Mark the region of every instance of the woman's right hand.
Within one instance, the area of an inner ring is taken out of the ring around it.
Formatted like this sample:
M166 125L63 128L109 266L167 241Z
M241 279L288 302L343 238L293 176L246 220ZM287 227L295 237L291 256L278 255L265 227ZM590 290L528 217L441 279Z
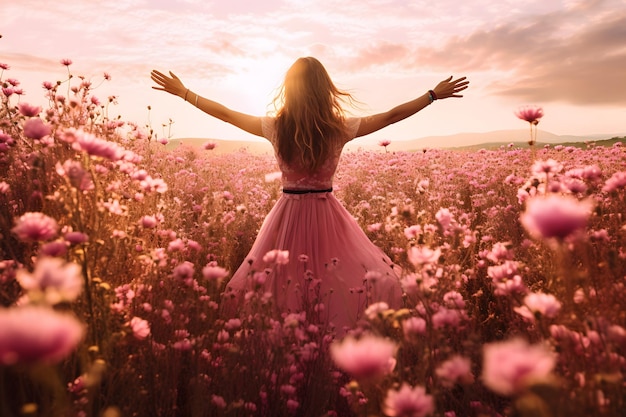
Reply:
M451 97L464 97L458 93L463 90L464 90L468 87L469 81L466 81L466 77L462 77L452 81L452 75L450 77L440 82L434 89L435 94L437 99L443 99Z
M165 91L176 96L183 97L188 90L177 76L170 71L169 70L170 77L156 70L151 70L151 79L160 87L154 86L151 88L158 90Z

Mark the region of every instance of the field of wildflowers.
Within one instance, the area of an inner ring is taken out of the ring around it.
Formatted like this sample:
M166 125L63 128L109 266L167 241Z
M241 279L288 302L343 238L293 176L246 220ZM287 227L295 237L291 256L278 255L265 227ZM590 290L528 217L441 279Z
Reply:
M42 83L48 107L31 106L7 64L0 65L0 415L83 416L538 416L622 416L626 407L626 287L626 149L621 146L553 147L522 149L511 146L474 152L438 150L396 153L367 151L344 156L335 180L335 192L369 235L401 268L406 308L394 311L381 302L368 306L359 325L344 335L309 311L274 314L271 295L252 287L240 309L225 315L223 292L230 273L243 261L265 216L281 193L273 158L243 153L213 155L211 143L201 150L183 146L168 150L149 128L108 116L116 97L97 98L97 87L87 78L70 74L70 60L63 61L68 73L64 81Z

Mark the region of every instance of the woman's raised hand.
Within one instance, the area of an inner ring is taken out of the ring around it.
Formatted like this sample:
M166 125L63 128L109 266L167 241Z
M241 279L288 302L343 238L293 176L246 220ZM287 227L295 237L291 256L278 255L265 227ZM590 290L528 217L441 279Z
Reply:
M462 77L455 80L454 81L452 76L440 82L434 89L435 94L437 99L443 99L451 97L464 97L458 93L464 90L468 87L469 81L466 80L466 77Z
M165 91L171 94L178 96L183 97L188 90L177 76L170 71L169 70L170 77L156 70L151 70L151 79L160 86L154 86L151 88L158 90Z

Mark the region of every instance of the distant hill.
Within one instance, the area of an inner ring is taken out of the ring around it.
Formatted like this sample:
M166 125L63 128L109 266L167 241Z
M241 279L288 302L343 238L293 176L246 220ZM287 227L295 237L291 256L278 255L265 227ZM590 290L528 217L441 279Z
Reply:
M441 136L430 136L411 140L399 141L390 140L391 144L387 147L389 151L414 151L429 148L443 148L466 149L495 148L513 143L517 147L528 147L527 142L529 138L529 131L524 129L516 130L501 130L478 133L464 133ZM183 138L169 140L168 149L183 144L201 149L208 141L216 144L215 149L206 152L220 153L228 153L238 151L244 151L255 154L272 154L273 150L269 142L262 140L238 141L203 138ZM558 135L540 130L537 133L537 147L541 147L546 144L555 145L586 147L586 142L593 142L600 146L609 146L618 141L626 142L626 134L599 134L582 136L568 135ZM351 142L346 145L346 151L367 150L383 150L379 144L380 139L364 137Z

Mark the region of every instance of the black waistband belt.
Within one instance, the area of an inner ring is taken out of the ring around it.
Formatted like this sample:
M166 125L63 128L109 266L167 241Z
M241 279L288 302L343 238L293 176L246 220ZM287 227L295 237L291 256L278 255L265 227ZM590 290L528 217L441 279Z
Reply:
M314 189L282 189L283 193L288 194L305 194L316 193L320 193L333 192L333 187L326 189L318 189L320 190Z

